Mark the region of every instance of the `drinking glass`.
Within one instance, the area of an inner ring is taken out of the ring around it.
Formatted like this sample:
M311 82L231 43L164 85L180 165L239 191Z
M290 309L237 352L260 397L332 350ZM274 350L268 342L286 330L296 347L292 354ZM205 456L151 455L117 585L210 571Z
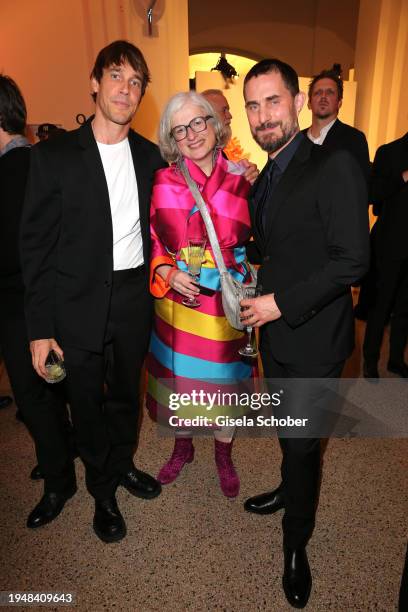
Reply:
M201 238L193 238L188 240L188 272L195 282L199 282L201 267L204 257L206 242L206 240ZM182 304L191 308L195 308L201 305L195 296L190 296L182 300Z
M243 356L250 357L257 357L258 353L256 342L256 338L255 333L253 336L253 327L247 324L245 328L247 335L247 342L245 346L239 349L239 354ZM259 293L258 288L256 287L243 287L243 293L244 299L251 299L256 297Z
M65 369L64 362L60 356L53 350L51 350L48 355L45 364L45 368L47 371L47 377L45 378L46 382L52 384L57 383L61 381L66 377L66 373Z

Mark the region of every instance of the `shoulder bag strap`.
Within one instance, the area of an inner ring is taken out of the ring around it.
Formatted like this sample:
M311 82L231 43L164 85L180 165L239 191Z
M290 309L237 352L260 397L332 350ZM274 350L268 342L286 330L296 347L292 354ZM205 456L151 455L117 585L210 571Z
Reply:
M219 244L218 238L210 214L203 198L196 184L192 179L184 160L179 161L179 167L193 196L205 224L209 240L213 251L217 266L221 274L227 271L224 260Z

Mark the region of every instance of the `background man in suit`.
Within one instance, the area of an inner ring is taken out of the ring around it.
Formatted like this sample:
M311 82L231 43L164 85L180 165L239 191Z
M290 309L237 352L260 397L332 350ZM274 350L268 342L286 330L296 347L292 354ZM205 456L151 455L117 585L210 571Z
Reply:
M151 300L148 289L149 235L149 206L151 186L155 170L164 165L156 146L131 130L130 125L150 78L146 63L141 51L126 41L116 41L100 51L91 75L92 94L96 104L95 116L78 129L37 145L33 148L29 181L22 225L22 251L24 278L26 286L27 321L34 368L40 376L46 377L45 362L51 348L64 357L69 398L78 451L85 465L87 489L95 500L94 531L105 542L117 541L126 535L126 526L116 503L115 492L119 483L135 496L151 499L160 493L160 486L153 478L134 467L133 456L137 434L140 374L150 334ZM51 475L52 465L44 469L45 494L28 519L28 527L37 527L53 520L76 490L74 467L65 454L64 469ZM66 443L56 431L49 431L49 435L58 436L62 454Z
M355 158L359 164L368 183L370 175L370 163L368 146L366 138L363 132L339 120L338 115L343 99L343 83L340 65L334 63L333 68L322 71L313 77L309 85L308 94L308 107L312 112L312 125L307 129L303 131L313 143L323 146L327 152L342 149L349 151ZM358 305L355 306L355 317L366 319L368 307L372 300L375 293L375 270L373 264L369 272L361 282ZM374 238L375 230L375 225L372 230Z
M30 159L30 145L24 135L26 126L26 107L24 99L16 83L8 76L0 75L0 323L0 342L10 382L20 418L27 426L34 439L38 459L41 465L45 458L50 456L53 463L58 461L58 450L55 446L55 440L47 435L36 416L46 411L50 413L50 420L55 420L55 426L68 429L70 425L66 410L64 399L57 389L51 388L33 371L27 336L24 309L24 290L19 252L19 232ZM32 476L38 473L38 465L32 471Z
M200 93L210 102L215 111L219 116L225 128L229 142L232 136L231 124L232 116L228 102L221 90L217 89L208 89ZM249 181L252 186L259 174L256 164L253 163L246 159L242 159L239 163L245 167L244 177ZM225 158L228 159L228 155L224 149L222 153Z
M408 378L408 367L404 360L404 355L408 334L408 242L407 238L408 212L408 131L402 138L380 147L375 155L371 185L371 201L380 210L374 242L377 273L377 287L375 300L369 311L363 348L364 360L364 375L368 378L378 378L377 362L379 358L384 329L392 311L390 330L390 348L388 370L404 378Z
M269 155L268 162L250 193L250 206L255 241L262 257L258 278L263 294L255 299L242 301L243 317L250 324L261 328L260 349L266 378L338 378L354 344L354 329L350 285L365 272L368 261L368 237L367 196L364 178L354 158L344 150L328 155L299 132L298 115L304 103L304 94L299 91L297 74L290 66L278 60L262 60L250 70L244 81L244 94L249 125L254 138ZM311 588L311 576L305 548L314 528L319 478L320 456L320 441L316 438L281 438L282 460L282 483L277 490L246 500L245 510L261 514L269 514L284 507L283 529L284 557L283 587L288 601L296 607L305 607ZM294 406L297 413L304 411L318 419L325 407L325 396L320 403L308 405L306 395L304 407Z
M232 116L228 102L221 90L217 89L208 89L200 93L210 102L210 103L220 117L225 127L227 135L227 143L231 138L232 134L231 125Z
M308 106L312 113L312 125L305 132L310 140L315 144L322 145L328 150L344 149L350 152L357 160L367 180L369 179L370 167L369 152L366 138L363 132L349 125L342 122L338 119L338 114L342 104L343 96L343 83L340 66L334 65L332 69L322 71L311 79L308 91Z

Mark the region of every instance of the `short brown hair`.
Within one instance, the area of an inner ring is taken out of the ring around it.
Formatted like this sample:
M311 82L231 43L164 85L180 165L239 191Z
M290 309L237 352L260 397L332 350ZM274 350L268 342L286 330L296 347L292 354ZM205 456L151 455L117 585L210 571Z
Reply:
M317 75L313 76L309 84L308 95L309 101L313 93L313 89L316 83L320 80L326 78L331 79L335 84L337 88L338 95L338 99L341 100L343 99L343 83L341 66L338 64L334 64L332 68L323 70Z
M253 66L251 68L245 77L244 82L244 96L245 94L245 86L249 80L260 75L268 74L272 72L276 72L280 74L285 86L294 98L299 92L299 86L298 75L292 66L276 58L272 59L263 59Z
M103 70L113 65L119 66L127 61L135 70L141 73L142 77L142 96L144 95L147 85L151 79L148 67L142 52L135 46L131 43L125 40L119 40L111 43L100 51L96 59L95 64L92 70L90 77L95 79L99 83L103 75ZM94 101L96 100L96 93L92 94Z

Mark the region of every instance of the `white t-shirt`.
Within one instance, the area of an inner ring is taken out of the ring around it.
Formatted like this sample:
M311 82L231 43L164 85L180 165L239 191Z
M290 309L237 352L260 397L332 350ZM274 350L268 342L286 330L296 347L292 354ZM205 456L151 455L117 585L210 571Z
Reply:
M116 144L105 144L97 142L108 186L113 230L113 267L115 271L138 267L144 263L140 221L138 191L133 161L128 138Z

